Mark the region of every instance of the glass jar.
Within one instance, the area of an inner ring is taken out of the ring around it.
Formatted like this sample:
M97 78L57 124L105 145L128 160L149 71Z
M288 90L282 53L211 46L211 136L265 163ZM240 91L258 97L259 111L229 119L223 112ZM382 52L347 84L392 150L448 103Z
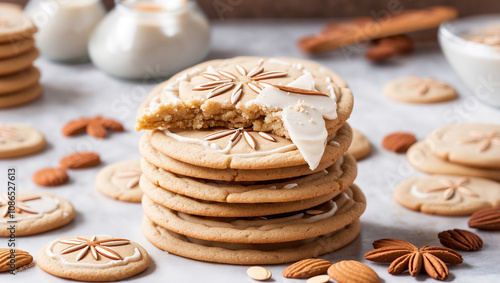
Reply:
M36 44L42 55L52 60L64 62L83 62L88 61L88 43L90 36L97 25L105 15L106 11L102 3L98 0L31 0L26 8L26 12L38 28L38 31L35 36Z
M127 79L145 79L163 77L167 77L195 64L204 59L208 52L210 41L210 30L207 18L199 10L195 1L177 0L162 1L116 0L116 6L105 18L95 30L89 44L89 51L92 62L101 69L114 76Z

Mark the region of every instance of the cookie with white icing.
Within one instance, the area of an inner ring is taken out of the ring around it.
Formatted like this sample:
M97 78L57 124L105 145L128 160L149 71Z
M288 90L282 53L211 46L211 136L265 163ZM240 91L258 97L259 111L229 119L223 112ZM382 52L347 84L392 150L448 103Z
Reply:
M388 98L399 101L411 103L435 103L449 101L457 98L458 97L455 89L448 84L431 78L422 78L414 76L409 76L407 77L399 78L389 82L384 88L384 92Z
M306 60L283 58L236 57L232 59L208 61L181 72L155 90L159 92L139 115L137 121L137 129L155 129L159 127L174 128L190 128L197 129L218 127L229 128L251 128L256 131L270 131L278 135L290 138L303 154L312 148L320 151L329 135L336 131L347 119L352 111L353 101L352 94L343 79L333 72L316 63ZM322 155L321 151L308 160L309 165L314 169Z
M0 123L0 159L14 158L33 154L42 150L45 148L46 142L43 134L36 129L30 126L22 124L6 124Z
M19 40L31 38L37 29L30 19L23 13L22 9L17 9L14 5L9 5L0 7L0 43L7 43Z
M156 185L175 193L202 200L229 203L263 203L296 201L324 195L334 191L347 189L353 183L357 173L357 168L356 163L353 157L347 154L338 158L333 165L321 171L308 175L300 177L277 180L273 182L268 181L264 182L249 182L245 183L237 182L229 182L209 180L194 178L172 173L157 167L143 160L141 162L142 170L147 179Z
M98 190L105 195L111 198L127 202L133 202L140 203L141 201L143 193L139 187L139 180L142 173L139 160L129 160L125 161L119 162L106 166L100 170L96 177L95 183Z
M398 203L407 208L425 213L432 214L456 216L461 216L470 215L476 211L484 208L500 206L500 184L491 180L479 178L443 175L433 175L431 176L410 178L404 181L397 186L394 192L394 197Z
M17 193L16 198L16 204L13 210L9 210L8 202L11 201L11 196L4 193L0 195L0 237L10 237L11 231L7 229L13 224L8 222L16 219L15 230L16 236L24 236L36 234L55 229L65 225L72 221L75 215L74 208L70 202L58 196L43 192L32 192L22 191Z
M486 178L500 182L500 169L478 168L449 162L436 156L431 150L429 144L424 141L416 143L410 147L407 153L407 158L411 165L421 171L431 174L437 174L454 175L475 177Z
M366 157L370 154L371 150L371 146L370 143L366 137L359 131L355 129L352 129L352 142L348 150L348 153L352 155L356 160L360 160Z
M428 135L426 140L432 152L442 159L455 163L468 166L483 168L500 169L500 124L454 124L442 127L435 130Z
M143 247L136 243L127 239L121 238L116 238L105 235L93 235L91 236L80 236L60 238L49 243L42 248L38 253L36 258L38 266L46 272L59 277L82 281L115 281L131 277L144 271L149 266L150 260L149 255Z

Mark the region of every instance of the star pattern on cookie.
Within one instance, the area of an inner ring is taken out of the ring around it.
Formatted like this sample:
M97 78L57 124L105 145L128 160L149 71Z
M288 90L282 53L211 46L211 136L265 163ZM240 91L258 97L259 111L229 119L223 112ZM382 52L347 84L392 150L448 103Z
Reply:
M209 141L215 140L231 135L230 140L232 143L236 144L240 141L242 136L245 140L248 146L254 150L257 148L257 143L255 139L249 133L252 129L239 128L235 129L231 129L219 131L208 135L204 137L204 140ZM258 132L259 136L268 141L272 142L276 142L276 139L267 133L265 132Z
M419 77L413 76L409 78L410 82L406 83L405 86L409 88L416 89L420 95L424 95L429 92L429 91L432 87L441 88L447 88L448 86L446 83L440 82L434 79L430 78L424 79Z
M123 258L115 251L110 248L110 246L120 246L130 244L130 241L126 239L113 238L104 240L97 240L97 236L93 235L90 240L77 236L73 239L58 240L58 243L68 245L70 246L60 251L61 254L65 254L81 250L76 256L75 260L79 261L85 257L89 251L94 259L97 261L101 259L100 255L113 260L123 260Z
M127 182L126 187L126 188L131 189L138 185L142 172L138 170L127 170L129 171L124 171L116 174L115 177L121 179L131 179Z
M476 131L472 131L469 133L470 137L463 139L459 141L460 144L469 143L479 143L478 147L477 148L478 152L483 152L490 148L492 144L496 145L500 145L500 132L498 132L494 131L487 134L481 133Z
M232 89L233 89L230 98L231 104L236 104L241 98L243 89L243 85L247 85L254 92L259 93L267 84L263 82L259 82L262 80L282 77L287 76L287 72L283 71L270 71L264 72L263 60L260 60L254 68L248 71L240 65L236 64L235 69L239 77L236 75L230 72L222 70L218 70L213 72L205 72L200 75L212 81L193 87L193 91L199 91L210 90L207 95L207 99L209 99L222 94Z
M19 213L24 212L32 214L36 214L40 213L36 211L32 209L31 209L29 205L24 202L40 199L42 197L35 197L23 198L15 200L15 204L13 206L9 204L9 200L10 201L7 195L8 194L1 194L0 197L0 207L5 206L2 211L1 214L2 217L7 217L9 213L9 207L14 207L14 212Z
M16 132L16 128L5 124L0 123L0 144L4 143L8 140L22 141L23 140Z
M443 191L444 189L443 196L442 194L443 199L448 200L452 198L457 193L455 192L459 192L470 197L478 197L480 196L469 188L465 186L470 180L469 178L465 177L464 177L454 182L448 179L440 179L439 182L444 185L441 187L432 188L425 191L428 193L430 192Z

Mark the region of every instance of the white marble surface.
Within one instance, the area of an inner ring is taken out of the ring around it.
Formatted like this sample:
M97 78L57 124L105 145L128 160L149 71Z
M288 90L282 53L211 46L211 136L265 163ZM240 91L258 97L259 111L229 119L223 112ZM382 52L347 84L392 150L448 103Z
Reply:
M254 282L245 275L246 267L204 263L186 259L162 252L147 241L140 231L142 212L140 205L119 202L101 195L94 186L94 177L102 166L121 160L139 158L137 143L141 134L133 130L135 108L154 85L141 82L128 82L109 77L89 64L77 65L60 65L40 59L35 63L42 71L45 91L42 99L23 107L0 111L0 122L20 122L30 124L38 128L46 135L49 145L42 153L21 159L0 161L0 182L5 185L7 166L16 166L18 171L18 187L20 191L34 190L47 191L72 200L77 212L75 220L69 225L57 230L33 236L17 238L18 248L26 250L35 255L42 246L57 237L94 234L109 234L134 240L145 247L154 261L146 272L128 280L135 282ZM458 121L500 122L500 112L477 102L450 68L436 44L419 48L412 56L397 59L385 65L374 65L367 62L359 52L346 56L342 50L313 58L332 68L347 80L355 95L355 108L349 123L367 135L373 146L373 155L359 163L359 176L356 182L365 192L369 204L362 218L362 233L350 246L322 257L334 261L349 259L360 260L375 269L384 282L434 281L423 274L414 279L407 273L392 277L386 271L388 265L363 261L363 254L371 249L372 240L391 237L408 240L417 245L438 245L437 232L454 228L466 228L467 217L445 217L425 215L402 208L393 200L392 192L398 182L408 177L421 174L410 167L404 156L385 151L380 145L382 138L389 133L402 130L415 132L420 140L435 127ZM250 21L225 21L213 23L212 59L244 55L305 57L295 48L295 40L302 35L317 31L321 26L321 22L299 21L262 22ZM454 85L460 94L460 99L452 102L430 105L414 105L389 101L382 93L383 86L389 79L410 74L439 78ZM485 242L484 248L477 252L463 252L464 264L450 267L449 281L462 282L498 282L500 275L498 264L500 260L500 238L498 233L478 232ZM56 165L61 156L77 150L92 150L100 153L104 163L98 168L70 172L71 182L65 186L49 189L38 187L31 182L31 174L42 167ZM78 117L100 114L123 121L127 129L127 133L115 134L103 141L83 136L69 139L62 136L60 132L65 122ZM66 281L47 274L38 268L32 268L16 275L0 274L0 282L61 282ZM274 274L270 282L303 282L299 280L285 279L280 275L285 265L269 267ZM0 239L0 247L6 247L6 239Z

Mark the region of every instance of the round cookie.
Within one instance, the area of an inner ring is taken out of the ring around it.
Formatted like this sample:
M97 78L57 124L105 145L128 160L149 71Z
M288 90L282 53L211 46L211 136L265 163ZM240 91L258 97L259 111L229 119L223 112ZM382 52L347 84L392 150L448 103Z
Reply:
M363 194L357 186L352 186L333 199L310 209L279 215L275 215L264 217L238 218L224 218L202 217L174 211L156 204L146 196L143 200L143 207L146 217L161 227L185 236L203 240L221 242L254 244L265 243L281 243L302 240L316 237L333 232L351 223L360 217L366 206L366 201Z
M23 13L22 9L17 9L14 5L3 4L2 8L0 8L0 43L12 42L13 41L31 38L37 29L30 19Z
M182 212L195 215L215 217L245 217L264 216L268 215L286 213L310 208L325 202L331 199L342 192L339 190L320 196L313 198L290 202L274 203L256 203L252 204L228 203L213 202L196 199L173 193L167 190L157 186L152 183L143 175L140 180L140 186L145 195L158 204L176 211Z
M221 181L262 181L282 179L292 178L315 173L324 170L333 164L334 160L327 160L319 164L317 168L311 170L308 165L303 165L269 169L255 169L251 170L237 169L216 169L198 166L182 162L167 156L158 151L151 145L149 131L142 136L139 145L139 149L142 157L149 163L157 167L173 173L191 177Z
M150 257L144 248L138 244L129 240L121 238L115 238L104 235L97 236L66 237L55 240L44 246L38 253L36 258L37 264L40 268L46 272L59 277L80 281L102 282L107 281L116 281L134 276L146 270L150 262Z
M14 215L17 221L16 226L16 236L24 236L36 234L55 229L68 224L75 217L75 212L73 207L70 202L58 196L43 192L34 192L22 191L17 193L16 198L16 211ZM0 237L9 237L11 233L8 229L11 224L7 222L12 220L9 215L0 215ZM0 196L0 210L4 212L7 207L9 199L5 193Z
M45 149L46 142L43 134L36 129L30 126L22 124L0 124L0 159L12 158L30 155Z
M360 160L366 157L370 154L371 150L371 146L369 141L368 140L362 133L355 129L352 129L352 142L348 150L348 153L352 155L356 160Z
M142 198L143 193L139 187L139 180L142 173L139 160L128 160L109 165L100 170L96 177L95 183L98 190L102 193L114 199L115 199L127 202L133 202L140 203Z
M357 169L356 162L352 156L347 154L338 158L334 165L322 171L310 175L294 178L278 180L275 182L255 182L243 183L214 181L201 179L197 179L175 174L156 167L143 160L141 162L141 167L145 176L154 184L175 193L198 199L217 202L238 203L254 203L285 202L296 201L324 195L333 191L347 189L349 185L353 183L357 173Z
M275 135L271 135L276 141L272 142L264 138L257 132L245 132L245 134L251 135L257 145L256 149L252 149L243 135L239 134L234 141L234 134L227 135L218 139L205 140L208 135L220 132L220 130L197 130L165 129L164 131L156 130L151 133L151 144L160 152L170 157L193 165L218 169L265 169L305 165L306 161L292 141ZM352 140L352 133L349 125L345 124L335 133L330 135L320 162L334 160L345 153Z
M425 213L432 214L455 216L463 216L470 215L476 211L485 208L500 206L500 184L490 180L480 178L443 175L433 175L431 176L410 178L404 181L397 186L394 192L394 196L397 202L407 208Z
M433 153L439 157L454 163L470 166L483 168L500 169L500 125L488 124L467 124L453 124L439 128L431 132L427 137L427 141Z
M35 43L34 39L30 38L31 39L26 39L0 44L0 59L3 59L17 56L25 53L34 48L35 44Z
M26 89L13 93L6 95L0 95L0 109L4 108L8 108L22 105L26 104L40 97L43 91L42 85L38 83Z
M266 264L278 264L292 262L308 258L312 258L324 254L337 250L351 243L358 236L360 229L360 220L355 220L350 224L334 233L302 241L280 244L233 244L198 240L175 233L155 224L146 217L143 220L142 229L145 236L152 244L163 250L180 256L203 261L221 263L245 265Z
M491 169L470 167L449 162L438 157L432 152L429 145L424 141L416 143L410 147L407 153L407 158L411 165L412 165L419 170L431 174L436 174L453 175L477 177L482 178L486 178L500 182L500 169Z
M40 77L40 72L36 67L32 66L18 73L2 77L0 77L0 95L6 95L17 92L30 87L37 83Z
M389 82L384 88L384 92L388 98L399 101L411 103L435 103L453 100L457 98L456 90L451 86L443 82L430 78L422 78L414 76L399 78Z
M28 68L32 65L33 61L38 58L39 52L35 47L29 51L23 54L17 56L4 59L0 59L0 76L3 76L13 74L19 72Z

